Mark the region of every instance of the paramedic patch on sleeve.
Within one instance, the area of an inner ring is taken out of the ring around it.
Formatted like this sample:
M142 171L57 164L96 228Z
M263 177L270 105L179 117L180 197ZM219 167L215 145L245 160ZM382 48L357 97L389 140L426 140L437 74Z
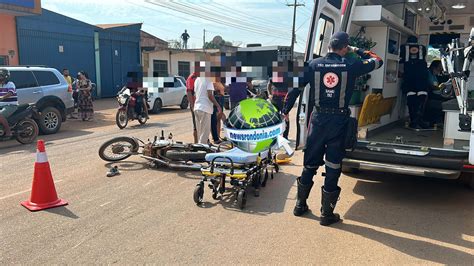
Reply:
M336 73L331 72L329 72L325 74L323 78L323 83L328 89L332 89L337 86L339 82L339 78Z

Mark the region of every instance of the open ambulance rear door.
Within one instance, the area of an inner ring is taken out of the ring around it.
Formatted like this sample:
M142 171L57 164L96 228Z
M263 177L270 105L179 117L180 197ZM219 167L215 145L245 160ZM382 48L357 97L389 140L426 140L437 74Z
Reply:
M305 63L317 56L324 56L327 52L330 38L335 31L347 31L350 24L350 18L357 0L315 0L314 10L313 11L306 45L305 58ZM296 148L300 149L304 147L306 140L307 129L309 118L314 106L314 92L309 89L308 84L300 96L297 115L297 129Z

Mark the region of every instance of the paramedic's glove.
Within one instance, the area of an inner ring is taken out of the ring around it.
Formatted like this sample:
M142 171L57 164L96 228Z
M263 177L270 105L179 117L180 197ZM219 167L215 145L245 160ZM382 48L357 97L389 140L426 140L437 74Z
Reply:
M442 84L439 84L438 88L439 90L443 90L446 86L446 84L444 83L440 83Z
M289 121L289 114L283 114L284 121Z
M348 46L349 52L352 52L357 53L360 49L354 46Z

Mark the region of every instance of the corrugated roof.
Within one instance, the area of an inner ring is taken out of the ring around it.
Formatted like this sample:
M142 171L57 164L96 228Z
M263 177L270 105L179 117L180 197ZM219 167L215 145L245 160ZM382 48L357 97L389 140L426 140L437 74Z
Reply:
M116 24L96 24L95 26L99 27L103 29L113 28L118 27L122 27L141 24L143 23L118 23Z

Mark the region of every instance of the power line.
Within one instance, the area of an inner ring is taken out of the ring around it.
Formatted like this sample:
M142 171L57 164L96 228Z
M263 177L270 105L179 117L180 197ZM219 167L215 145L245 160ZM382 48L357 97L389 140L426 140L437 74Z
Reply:
M215 1L210 1L212 2L205 4L226 12L227 13L230 9L232 14L239 14L239 16L242 16L253 20L257 20L273 26L279 25L279 27L284 27L288 26L288 25L280 23L277 21L273 21L261 18L257 16L253 16L249 15L246 13L232 8L222 3L216 3Z
M234 28L242 30L276 38L287 39L280 35L272 34L262 30L246 25L242 25L240 21L235 22L229 21L226 17L220 18L223 16L213 16L208 14L208 11L203 12L198 10L194 10L194 8L184 5L180 4L176 5L178 3L170 2L164 3L157 1L144 0L147 3L158 6L166 8L177 12L182 13L196 17L206 20L214 22Z
M187 9L187 11L193 13L197 13L202 16L210 17L216 19L222 20L236 24L242 27L250 28L267 33L267 31L274 31L277 29L271 28L266 28L265 26L249 23L233 17L231 16L225 16L215 12L211 12L207 9L201 8L198 6L180 2L176 2L171 0L170 4L177 6L181 9ZM277 30L283 34L287 34L288 32L284 30Z

